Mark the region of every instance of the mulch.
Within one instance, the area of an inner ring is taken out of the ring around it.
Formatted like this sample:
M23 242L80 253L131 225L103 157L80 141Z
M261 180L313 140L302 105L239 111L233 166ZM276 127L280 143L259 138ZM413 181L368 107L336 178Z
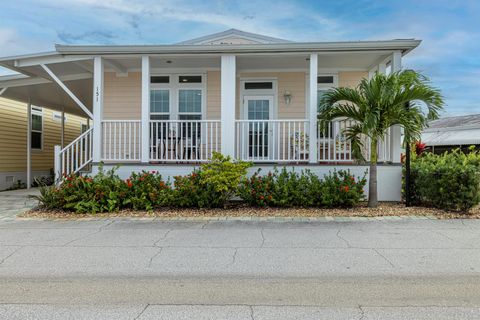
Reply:
M65 211L51 211L38 208L33 209L22 214L21 217L30 218L55 219L101 218L120 217L125 217L152 218L156 217L169 218L190 218L211 217L215 218L224 217L232 218L239 217L303 217L307 218L312 217L372 217L395 216L434 216L440 219L476 219L480 218L480 208L474 208L467 213L451 212L447 212L439 209L423 207L405 207L403 203L383 202L376 208L368 208L365 202L352 208L258 208L241 205L233 205L224 209L189 209L167 208L157 210L150 212L145 211L123 210L111 213L81 214Z

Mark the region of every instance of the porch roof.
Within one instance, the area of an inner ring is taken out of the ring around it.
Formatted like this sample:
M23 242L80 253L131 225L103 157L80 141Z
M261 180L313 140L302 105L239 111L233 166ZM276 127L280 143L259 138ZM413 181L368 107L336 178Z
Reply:
M320 54L318 67L357 70L367 70L396 51L405 55L419 45L421 41L414 39L396 39L398 40L375 41L309 42L296 42L216 45L217 44L197 45L187 44L161 45L56 45L56 51L0 58L0 65L21 74L0 77L0 89L7 88L1 96L38 105L60 110L64 108L69 113L85 116L85 113L69 95L57 85L52 77L41 65L46 65L70 90L91 112L93 96L93 57L98 56L105 57L105 70L123 74L133 71L139 71L141 55L149 54L152 58L151 67L161 69L168 72L168 68L177 68L187 70L202 68L219 68L221 54L234 54L238 56L237 68L241 70L280 69L295 69L308 70L307 58L311 52Z

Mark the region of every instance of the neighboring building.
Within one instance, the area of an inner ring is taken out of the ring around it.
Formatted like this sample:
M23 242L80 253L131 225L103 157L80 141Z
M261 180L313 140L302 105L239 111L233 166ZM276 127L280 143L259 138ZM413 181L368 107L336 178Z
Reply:
M80 136L74 145L57 151L56 160L57 173L77 172L90 163L94 174L102 161L107 168L120 164L119 174L126 178L132 171L155 169L168 176L188 173L197 165L208 160L214 150L236 158L254 162L259 167L269 170L276 166L288 166L296 170L307 168L320 175L336 169L348 169L362 177L369 166L356 163L342 130L350 123L341 119L332 122L327 130L320 132L317 128L317 101L324 91L337 86L355 87L363 77L371 77L375 72L400 71L402 57L418 46L421 41L412 39L379 41L310 42L293 42L232 29L227 31L171 45L132 45L83 46L57 45L55 52L4 58L0 59L0 65L25 75L0 78L0 88L7 88L3 96L21 101L48 105L54 108L63 107L67 112L80 113L93 119L93 128ZM379 200L401 200L401 133L399 127L393 127L379 148L380 159L385 164L378 167Z
M478 149L480 146L480 114L475 114L473 115L447 117L432 121L429 123L429 127L422 132L421 142L425 144L428 151L440 154L450 150L459 148L468 153L470 147L474 146Z
M18 180L24 185L27 180L27 138L28 134L27 127L27 104L4 98L0 98L0 190L4 190L19 184ZM32 181L37 178L50 176L54 166L54 145L62 145L62 113L43 107L32 106L31 115L32 119L31 146L31 159ZM64 144L66 145L87 129L87 119L69 114L65 114L64 131Z

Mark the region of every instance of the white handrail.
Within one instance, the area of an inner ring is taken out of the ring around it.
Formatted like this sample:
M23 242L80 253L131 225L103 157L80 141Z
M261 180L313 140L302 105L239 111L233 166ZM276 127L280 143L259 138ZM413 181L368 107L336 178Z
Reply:
M54 162L55 166L54 170L57 182L62 175L68 175L73 173L77 173L91 163L93 158L92 156L93 146L93 128L91 127L62 149L58 146L55 146L55 158Z

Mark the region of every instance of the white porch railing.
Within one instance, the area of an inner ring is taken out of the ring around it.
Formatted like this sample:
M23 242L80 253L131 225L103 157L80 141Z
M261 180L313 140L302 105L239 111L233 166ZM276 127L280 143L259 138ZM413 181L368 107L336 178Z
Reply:
M306 120L236 120L236 157L242 160L258 162L308 162L308 130L309 122Z
M242 160L263 163L275 162L280 163L284 162L305 163L309 161L309 121L304 119L289 119L287 120L236 120L235 129L235 157ZM172 162L176 163L205 162L211 158L213 152L221 152L220 120L150 120L149 125L149 162ZM141 161L141 120L103 120L102 125L102 161ZM354 123L349 120L335 120L322 127L318 126L317 133L317 157L319 163L351 163L355 160L352 155L351 143L344 134L344 130ZM386 135L385 139L380 142L378 147L379 161L390 161L390 136ZM61 150L68 159L68 166L77 170L76 163L72 166L72 159L66 153L76 152L74 147L70 150ZM363 155L368 160L370 152L368 141L365 141ZM88 137L91 145L91 133ZM82 156L77 158L81 163Z
M102 120L102 160L107 161L141 161L141 120Z
M353 162L351 143L344 133L345 129L353 125L353 121L349 120L336 120L327 123L323 128L318 124L317 133L317 156L319 162Z
M92 162L93 138L93 128L90 128L65 147L62 150L60 146L55 146L55 155L54 168L56 179L65 174L67 175L78 172Z
M150 120L150 126L149 155L150 161L159 162L203 162L208 161L211 157L213 152L220 152L220 120Z

